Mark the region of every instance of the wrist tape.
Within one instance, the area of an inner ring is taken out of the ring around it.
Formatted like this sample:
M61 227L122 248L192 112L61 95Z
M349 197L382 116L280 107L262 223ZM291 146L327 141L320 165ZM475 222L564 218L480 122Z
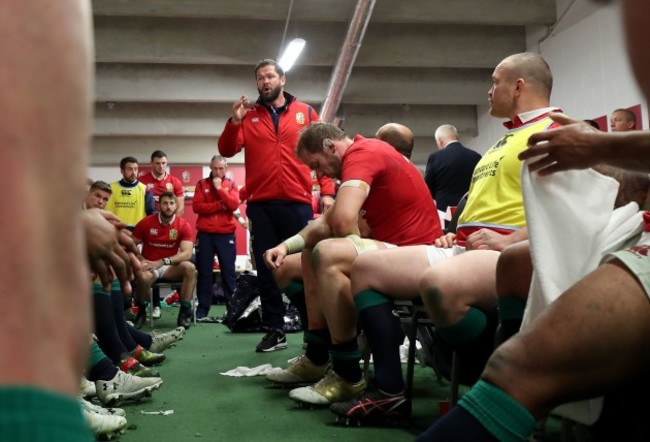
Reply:
M301 252L305 247L305 240L300 234L296 234L283 242L287 248L287 252L290 254Z

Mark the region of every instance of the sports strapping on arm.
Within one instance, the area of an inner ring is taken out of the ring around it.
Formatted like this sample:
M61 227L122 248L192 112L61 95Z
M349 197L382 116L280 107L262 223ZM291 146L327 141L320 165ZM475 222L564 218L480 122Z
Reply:
M283 242L287 249L287 254L292 254L303 251L305 247L305 241L303 237L299 234L294 235Z
M340 188L348 187L357 188L361 189L361 190L365 191L367 197L370 191L370 185L365 182L361 180L349 180L341 184Z
M370 185L362 180L347 180L341 186L337 195L336 201L332 209L326 213L334 237L344 237L352 234L359 235L359 214L366 200L370 191Z

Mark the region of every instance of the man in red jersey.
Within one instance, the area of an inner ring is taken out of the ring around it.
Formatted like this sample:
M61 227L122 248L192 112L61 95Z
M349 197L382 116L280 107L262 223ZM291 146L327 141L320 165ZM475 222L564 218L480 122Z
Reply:
M301 376L303 382L319 382L312 387L298 388L291 391L290 397L296 401L320 405L349 399L365 390L366 384L359 366L361 354L357 346L357 328L356 313L350 289L350 270L357 257L371 251L413 244L432 244L442 233L435 205L419 172L413 164L390 145L379 140L356 136L354 140L346 136L341 129L329 123L312 123L300 136L297 149L298 158L312 169L327 176L339 178L342 182L334 206L323 215L292 237L265 253L265 263L272 268L279 268L288 254L302 252L302 267L309 322L309 329L304 339L308 344L305 354L283 372L287 379L293 375ZM360 238L358 225L362 213L371 231L373 239ZM327 370L330 356L333 370Z
M165 192L171 192L176 196L178 209L175 213L179 216L184 216L184 190L181 181L168 173L167 168L168 163L166 153L160 150L156 150L151 155L151 172L140 177L139 181L146 186L147 191L152 192L156 208L159 212L160 208L159 198L161 194ZM154 290L152 301L153 302L152 315L154 319L160 318L161 314L160 304L161 304L160 294L158 290ZM140 316L143 320L144 316Z
M196 279L196 269L191 260L193 248L193 232L189 223L183 218L176 216L177 205L175 195L170 192L165 192L160 195L160 212L145 218L136 225L132 236L135 244L142 244L141 263L142 272L137 276L138 292L142 302L156 280L160 278L173 281L182 281L180 293L181 297L181 306L176 324L189 329L193 317L191 301Z
M245 95L234 103L232 116L228 121L218 141L219 153L225 157L231 157L246 148L246 161L247 215L251 222L251 227L254 262L263 263L263 252L293 235L306 225L314 217L311 205L312 193L312 182L310 170L295 157L295 148L299 132L311 122L319 119L313 108L284 91L286 79L283 68L273 60L266 59L258 63L254 70L259 97L254 106ZM263 265L257 265L263 321L268 332L257 346L256 351L265 352L286 348L287 344L283 331L284 321L284 306L281 295L270 270ZM330 179L320 183L324 206L329 205L334 194L334 187Z
M178 208L176 214L180 216L184 216L184 190L181 182L178 178L171 176L167 170L168 161L166 153L160 150L156 150L151 155L151 172L140 177L139 180L141 183L145 184L148 190L152 191L157 210L160 206L159 199L160 195L165 192L172 192L177 198L177 204Z

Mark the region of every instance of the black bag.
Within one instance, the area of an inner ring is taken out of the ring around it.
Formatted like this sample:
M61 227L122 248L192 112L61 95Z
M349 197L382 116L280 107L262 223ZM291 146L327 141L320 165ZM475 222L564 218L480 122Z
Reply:
M241 316L254 299L259 296L259 292L257 282L257 276L251 273L246 271L237 278L235 290L227 306L227 311L225 316L223 322L230 330L235 331L235 327L237 322ZM258 324L261 326L261 319Z
M285 305L286 309L284 317L284 331L288 333L301 331L303 328L303 326L298 309L292 304L285 301Z
M261 302L259 297L257 295L235 322L231 330L233 332L257 332L266 331L262 321Z
M238 277L235 290L232 297L227 306L227 312L224 318L223 323L233 332L251 332L264 331L262 319L261 303L259 297L259 290L257 282L257 276L249 272L244 272ZM298 310L285 299L284 332L294 332L301 331L303 327Z

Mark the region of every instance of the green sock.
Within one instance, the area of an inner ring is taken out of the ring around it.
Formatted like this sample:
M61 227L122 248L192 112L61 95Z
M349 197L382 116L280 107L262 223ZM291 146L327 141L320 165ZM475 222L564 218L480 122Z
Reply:
M328 347L331 345L331 337L328 329L324 329L320 330L308 330L305 334L305 342L310 343L317 345Z
M497 335L497 342L500 343L504 342L519 331L523 318L526 302L526 301L518 297L510 296L499 297L497 301L500 326Z
M355 338L340 344L333 344L330 352L330 356L332 360L332 369L340 376L347 381L353 383L359 382L362 377L361 369L359 363L362 356L361 352L358 348L356 336Z
M92 291L94 295L102 295L111 297L110 296L110 292L106 292L103 287L102 284L94 282L93 284L92 282Z
M465 316L459 321L451 326L443 327L439 327L435 330L444 341L453 346L461 346L470 342L478 338L485 329L487 325L487 317L482 311L474 307L470 307Z
M512 296L506 296L497 298L498 312L498 316L501 321L506 320L517 320L521 321L523 317L526 305L526 301L518 297Z
M474 416L482 425L500 441L507 442L515 442L526 441L533 432L536 422L533 416L515 400L499 388L480 379L468 393L463 396L458 405Z
M90 350L88 362L88 367L92 367L104 358L106 357L102 350L101 349L95 341L94 340L92 341Z
M121 293L121 285L119 280L118 279L114 279L111 284L111 291L120 291Z
M404 339L403 329L399 318L395 314L393 301L385 294L371 290L364 290L354 295L354 301L358 316L358 324L363 328L367 343L372 352L375 367L373 381L375 387L387 393L399 393L405 390L405 384L403 379L399 348Z
M0 415L0 428L3 440L39 442L62 440L69 442L91 442L95 440L88 427L83 417L78 399L32 386L5 386L0 387L0 407L3 411Z
M330 354L333 360L342 361L356 361L357 365L361 358L362 354L360 350L356 349L357 350L346 351L342 351L330 350Z
M180 303L181 307L183 308L190 309L192 308L192 304L191 301L186 301L182 300Z
M305 332L304 338L304 342L308 344L305 353L308 358L316 365L323 365L327 363L329 359L329 353L328 351L331 345L331 338L328 329L324 329L320 330L310 330Z
M391 302L391 299L384 295L376 291L371 289L367 289L360 292L354 295L354 302L357 312L359 312L363 310L374 306Z
M287 297L291 300L293 295L294 295L303 291L304 291L304 285L301 281L293 280L289 283L289 285L284 288L283 291Z

